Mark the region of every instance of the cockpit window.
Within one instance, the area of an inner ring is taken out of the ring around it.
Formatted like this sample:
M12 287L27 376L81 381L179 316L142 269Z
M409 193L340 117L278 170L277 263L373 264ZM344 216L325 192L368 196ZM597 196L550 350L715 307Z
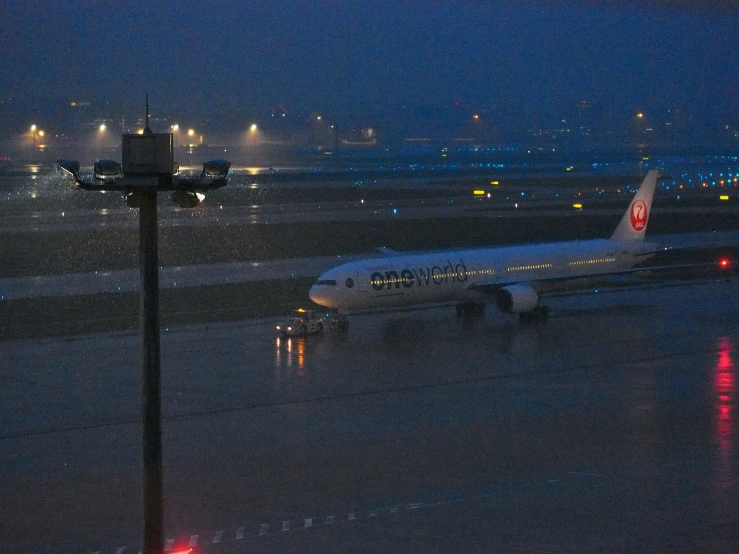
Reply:
M323 280L318 280L315 284L317 285L334 286L338 285L336 280L326 279Z
M349 278L347 278L345 283L346 285L346 287L350 288L354 286L354 282L353 279Z

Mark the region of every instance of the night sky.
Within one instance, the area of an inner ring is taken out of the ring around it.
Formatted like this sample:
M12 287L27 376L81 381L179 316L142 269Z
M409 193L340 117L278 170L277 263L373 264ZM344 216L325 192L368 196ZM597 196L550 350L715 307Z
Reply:
M22 1L0 3L0 96L52 98L138 103L145 90L175 106L197 106L205 109L251 106L259 110L281 105L291 109L370 113L391 110L403 105L443 105L454 101L475 109L559 113L585 99L594 105L622 111L684 109L710 120L734 121L739 113L739 9L736 2L546 2L537 0L478 2L213 2L199 1L157 2Z

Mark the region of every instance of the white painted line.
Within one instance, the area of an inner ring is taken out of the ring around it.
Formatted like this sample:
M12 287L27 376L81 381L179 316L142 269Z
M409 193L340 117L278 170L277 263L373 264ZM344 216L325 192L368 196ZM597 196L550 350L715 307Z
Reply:
M394 507L390 509L390 513L396 513L398 511L398 507Z
M333 524L334 522L334 516L327 516L326 518L326 522L324 522L328 525L329 524Z
M264 523L260 525L260 530L259 535L266 535L268 531L268 527L269 527L267 523Z
M197 534L195 535L191 535L188 547L193 547L197 546L198 540L198 536Z
M378 513L379 510L374 510L369 513L369 517L376 517Z
M419 509L420 505L420 503L409 503L409 510L412 510Z
M167 552L171 551L173 547L173 544L175 539L167 539L165 542L165 546L164 551Z
M312 527L312 518L306 518L304 524L304 528L307 528Z
M116 554L122 554L126 547L124 546L116 549Z
M290 529L290 521L283 521L282 524L282 532L289 531Z
M237 530L235 538L235 540L240 540L244 538L244 527L239 527Z
M355 520L357 519L355 513L351 512L353 513L349 513L347 519L350 520Z
M224 531L218 531L214 537L212 541L212 544L220 543L222 538L223 532Z

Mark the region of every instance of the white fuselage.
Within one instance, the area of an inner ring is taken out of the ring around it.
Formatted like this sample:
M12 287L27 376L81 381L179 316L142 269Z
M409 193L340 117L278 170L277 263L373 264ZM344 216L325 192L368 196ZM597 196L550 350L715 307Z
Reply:
M311 299L318 304L344 312L454 302L484 302L491 299L482 289L525 283L540 293L553 287L553 278L572 278L605 274L632 267L647 257L642 253L654 250L655 245L639 242L597 239L593 240L437 252L425 254L403 255L366 259L341 265L322 274L311 288L309 294Z

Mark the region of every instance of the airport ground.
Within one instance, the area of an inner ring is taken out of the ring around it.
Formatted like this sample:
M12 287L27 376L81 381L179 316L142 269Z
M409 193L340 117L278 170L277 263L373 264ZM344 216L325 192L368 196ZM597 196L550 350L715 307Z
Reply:
M197 553L296 552L731 552L739 540L739 433L736 390L739 331L739 278L690 279L549 298L550 320L530 326L490 309L481 318L459 319L452 308L355 316L348 331L285 341L274 337L274 316L304 302L311 276L163 291L164 327L162 337L166 532L169 548L192 546ZM23 298L1 302L0 498L9 499L0 515L0 551L15 554L30 552L136 553L141 545L141 455L137 295L130 292ZM386 204L381 215L358 219L359 207L333 205L336 220L304 199L296 204L298 219L275 225L263 217L220 226L216 216L204 224L166 225L173 212L163 215L161 265L230 262L370 252L379 244L405 250L609 236L624 208L623 201L575 212L568 204L545 213L467 204L457 209L441 203L427 208L436 216L396 217ZM135 212L111 222L104 213L53 221L32 233L13 231L34 217L27 212L0 216L3 278L136 268ZM660 207L656 198L650 234L736 229L736 208L703 204ZM407 198L409 209L428 198Z
M317 552L732 552L739 538L739 428L736 399L739 279L551 298L552 316L542 325L525 325L491 310L480 319L462 320L449 309L355 317L348 332L285 341L274 338L272 319L170 328L162 337L166 535L169 545L204 553ZM136 553L141 546L141 461L137 334L122 332L0 342L3 365L0 493L6 502L0 517L2 551L11 554L33 552Z

